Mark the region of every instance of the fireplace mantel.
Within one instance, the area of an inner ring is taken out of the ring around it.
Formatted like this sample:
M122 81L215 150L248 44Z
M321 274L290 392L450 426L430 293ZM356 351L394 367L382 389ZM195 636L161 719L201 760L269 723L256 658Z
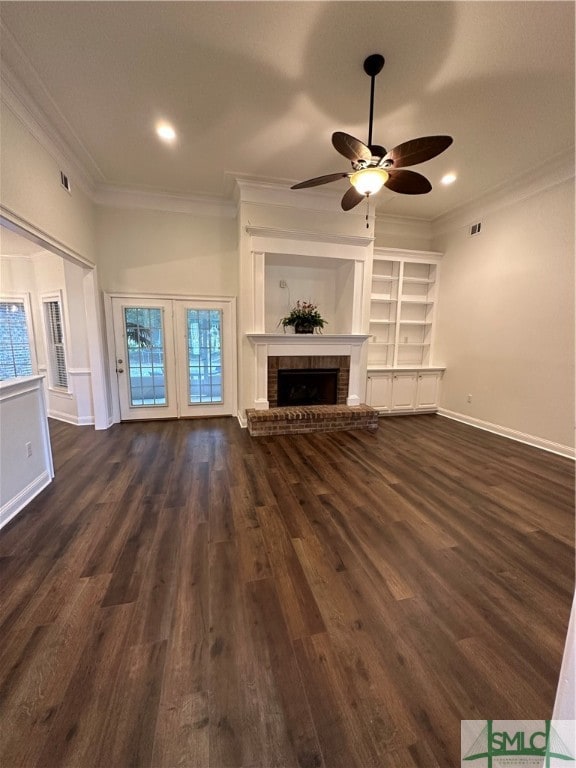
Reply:
M362 344L371 336L366 334L309 334L281 333L277 334L273 333L247 333L246 336L252 340L272 344L272 343L291 344L296 343L300 344L304 343L317 344L324 342L328 344Z
M269 408L268 393L268 357L278 356L343 355L350 357L350 368L349 389L346 404L350 406L358 406L364 401L364 391L363 380L360 374L361 353L363 345L370 336L366 334L303 334L247 333L246 336L255 347L256 357L256 395L254 406L257 410L265 410Z

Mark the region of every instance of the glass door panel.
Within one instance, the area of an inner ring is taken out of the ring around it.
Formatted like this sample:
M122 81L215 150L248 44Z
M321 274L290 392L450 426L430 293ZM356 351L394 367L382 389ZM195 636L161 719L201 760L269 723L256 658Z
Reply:
M195 309L189 308L185 311L187 315L188 365L188 404L217 403L221 404L223 400L222 373L222 311L218 309Z
M121 420L157 418L169 418L177 416L177 401L175 383L173 345L172 302L145 300L133 304L121 299L113 299L113 312L116 343L116 372L118 376Z
M154 406L163 406L167 405L166 390L164 339L162 316L162 310L158 308L126 307L124 311L127 345L127 359L129 379L130 403L131 407Z
M180 397L180 415L186 417L234 414L235 390L234 348L233 305L230 300L185 300L174 301L177 332L177 358L183 362L179 368L178 376Z

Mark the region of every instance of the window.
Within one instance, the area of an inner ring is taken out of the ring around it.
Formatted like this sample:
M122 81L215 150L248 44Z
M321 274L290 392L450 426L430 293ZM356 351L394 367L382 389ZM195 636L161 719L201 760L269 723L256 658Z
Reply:
M68 381L61 304L60 300L48 297L43 299L47 346L47 352L50 386L68 390Z
M29 313L27 303L22 297L14 298L0 298L0 380L31 375L36 371L31 347L31 336L29 322Z

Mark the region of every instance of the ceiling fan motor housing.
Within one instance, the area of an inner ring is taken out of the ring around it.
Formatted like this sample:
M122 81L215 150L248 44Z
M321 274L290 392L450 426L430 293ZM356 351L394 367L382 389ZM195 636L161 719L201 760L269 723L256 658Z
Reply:
M374 162L378 162L387 154L387 150L383 146L379 145L371 144L369 148L372 154L372 159Z

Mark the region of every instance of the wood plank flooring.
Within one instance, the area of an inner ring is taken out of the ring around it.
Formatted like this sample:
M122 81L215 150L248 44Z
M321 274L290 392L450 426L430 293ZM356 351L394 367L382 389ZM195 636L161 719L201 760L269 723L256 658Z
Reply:
M0 765L4 768L116 768L139 767L240 768L451 768L460 764L460 719L540 719L551 715L564 644L574 580L574 462L432 415L382 419L377 434L362 431L252 438L231 419L122 424L105 431L51 423L56 481L0 533Z

